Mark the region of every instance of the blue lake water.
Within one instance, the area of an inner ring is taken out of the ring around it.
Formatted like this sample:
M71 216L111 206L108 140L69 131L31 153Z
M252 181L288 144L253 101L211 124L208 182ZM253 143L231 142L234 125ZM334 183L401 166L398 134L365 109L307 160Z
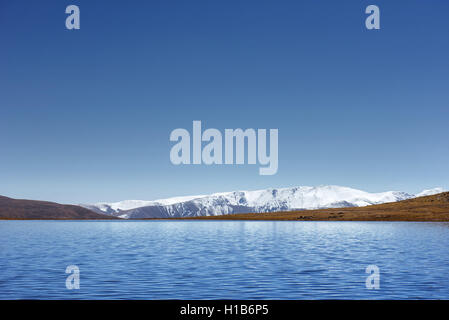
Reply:
M361 222L180 221L0 221L0 299L449 299L449 223ZM368 265L377 265L380 270L380 289L368 290L364 284L368 274L364 271ZM80 290L66 289L67 265L77 265L80 270Z

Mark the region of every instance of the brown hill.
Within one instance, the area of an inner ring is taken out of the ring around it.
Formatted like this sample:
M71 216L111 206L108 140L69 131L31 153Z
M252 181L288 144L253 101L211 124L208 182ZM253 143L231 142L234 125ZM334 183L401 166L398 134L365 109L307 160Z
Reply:
M187 219L212 220L300 220L323 221L449 221L449 192L445 192L436 195L420 197L402 201L362 207L338 208L333 209L311 210L307 210L284 212L258 213L240 214L205 217L184 218Z
M116 219L118 218L99 214L79 206L73 205L64 205L52 202L28 200L16 199L0 196L0 219L17 220L73 220L96 219Z

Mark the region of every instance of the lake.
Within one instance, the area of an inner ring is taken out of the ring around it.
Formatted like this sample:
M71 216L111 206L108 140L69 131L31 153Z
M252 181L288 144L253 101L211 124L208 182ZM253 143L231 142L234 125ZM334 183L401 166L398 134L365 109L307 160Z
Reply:
M449 299L449 223L381 222L202 221L0 221L0 299ZM380 271L380 289L367 290L365 282L368 275L365 270L368 265L377 265ZM70 265L77 265L80 271L80 289L66 289L66 268Z

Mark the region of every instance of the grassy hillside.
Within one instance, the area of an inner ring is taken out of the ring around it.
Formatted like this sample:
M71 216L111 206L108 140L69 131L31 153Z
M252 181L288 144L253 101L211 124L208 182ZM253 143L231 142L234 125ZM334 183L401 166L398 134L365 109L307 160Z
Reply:
M0 219L17 220L70 220L93 219L116 219L118 218L99 214L79 206L71 205L64 205L52 202L28 200L14 199L6 197L0 196Z

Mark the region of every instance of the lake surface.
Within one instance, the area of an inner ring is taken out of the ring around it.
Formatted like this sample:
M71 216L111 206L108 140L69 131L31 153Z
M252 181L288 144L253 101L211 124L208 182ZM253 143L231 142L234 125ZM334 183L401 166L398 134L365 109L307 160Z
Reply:
M449 223L364 222L182 221L0 221L0 299L449 299ZM66 289L66 268L71 264L80 268L80 290ZM368 275L365 270L368 265L377 265L380 270L380 289L367 290L365 281Z

